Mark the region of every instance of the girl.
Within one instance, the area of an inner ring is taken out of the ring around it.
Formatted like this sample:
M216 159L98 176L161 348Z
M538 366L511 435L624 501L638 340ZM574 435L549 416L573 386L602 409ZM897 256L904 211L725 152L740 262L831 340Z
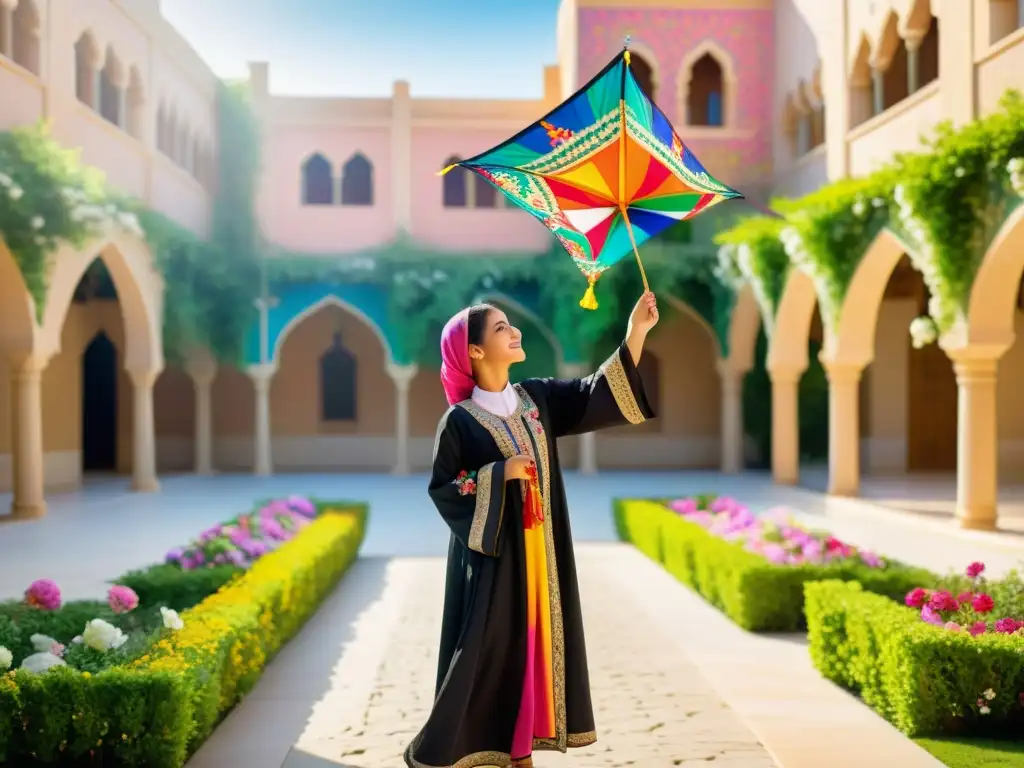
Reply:
M654 294L646 293L638 300L629 319L626 340L593 375L576 380L530 379L516 385L509 384L509 366L525 359L521 334L498 308L479 304L456 314L445 326L441 341L441 376L450 408L439 422L429 494L451 531L435 702L426 724L404 752L408 768L476 768L480 766L532 766L532 751L584 747L596 741L573 548L556 438L653 418L637 369L646 336L659 320Z

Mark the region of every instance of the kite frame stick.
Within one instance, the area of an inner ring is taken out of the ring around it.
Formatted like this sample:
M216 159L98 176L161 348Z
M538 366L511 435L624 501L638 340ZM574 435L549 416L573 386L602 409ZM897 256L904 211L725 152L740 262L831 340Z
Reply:
M628 48L629 38L627 37L625 43L624 63L621 86L620 97L619 181L618 202L620 212L623 217L626 228L639 269L643 284L645 293L650 291L649 285L629 218L625 198L626 166L626 147L627 141L626 126L625 89L627 74L630 64L630 54Z

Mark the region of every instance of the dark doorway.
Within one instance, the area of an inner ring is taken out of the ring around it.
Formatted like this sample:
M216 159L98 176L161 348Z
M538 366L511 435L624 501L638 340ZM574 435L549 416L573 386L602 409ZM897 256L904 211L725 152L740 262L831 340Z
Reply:
M100 331L86 348L82 361L82 458L84 471L112 471L116 470L117 450L117 350L107 335Z

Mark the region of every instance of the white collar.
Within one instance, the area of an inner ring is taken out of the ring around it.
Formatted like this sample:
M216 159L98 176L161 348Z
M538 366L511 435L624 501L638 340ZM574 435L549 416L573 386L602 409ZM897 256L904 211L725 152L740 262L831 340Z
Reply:
M499 392L486 391L474 386L471 398L477 405L493 414L506 419L515 412L519 405L519 397L510 381L503 390Z

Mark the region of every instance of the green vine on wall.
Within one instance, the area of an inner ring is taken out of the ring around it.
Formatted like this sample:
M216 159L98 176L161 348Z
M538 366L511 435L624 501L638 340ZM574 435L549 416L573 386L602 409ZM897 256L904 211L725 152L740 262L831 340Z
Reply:
M741 220L731 228L720 232L714 239L720 247L717 254L718 262L716 273L718 280L736 290L745 282L750 285L769 330L778 307L789 271L790 261L782 241L782 233L786 223L781 217L754 216Z
M935 137L927 142L923 152L898 158L892 169L899 179L894 191L898 218L914 242L917 253L911 255L931 294L929 313L942 332L948 331L966 313L971 287L986 250L1000 227L1021 200L1020 160L1024 155L1024 100L1019 93L1010 91L1002 98L1000 110L960 128L945 124L938 129Z
M118 229L141 235L139 222L130 205L106 191L103 174L80 163L78 151L63 148L52 138L46 125L40 124L0 133L0 236L21 270L28 291L34 301L37 321L41 322L45 310L49 280L49 255L66 242L78 248L108 230Z
M794 201L779 201L777 205L786 218L786 225L779 234L791 263L812 278L820 303L822 320L832 328L836 327L850 283L864 254L890 219L889 203L894 185L892 172L887 169L867 177L841 180Z

